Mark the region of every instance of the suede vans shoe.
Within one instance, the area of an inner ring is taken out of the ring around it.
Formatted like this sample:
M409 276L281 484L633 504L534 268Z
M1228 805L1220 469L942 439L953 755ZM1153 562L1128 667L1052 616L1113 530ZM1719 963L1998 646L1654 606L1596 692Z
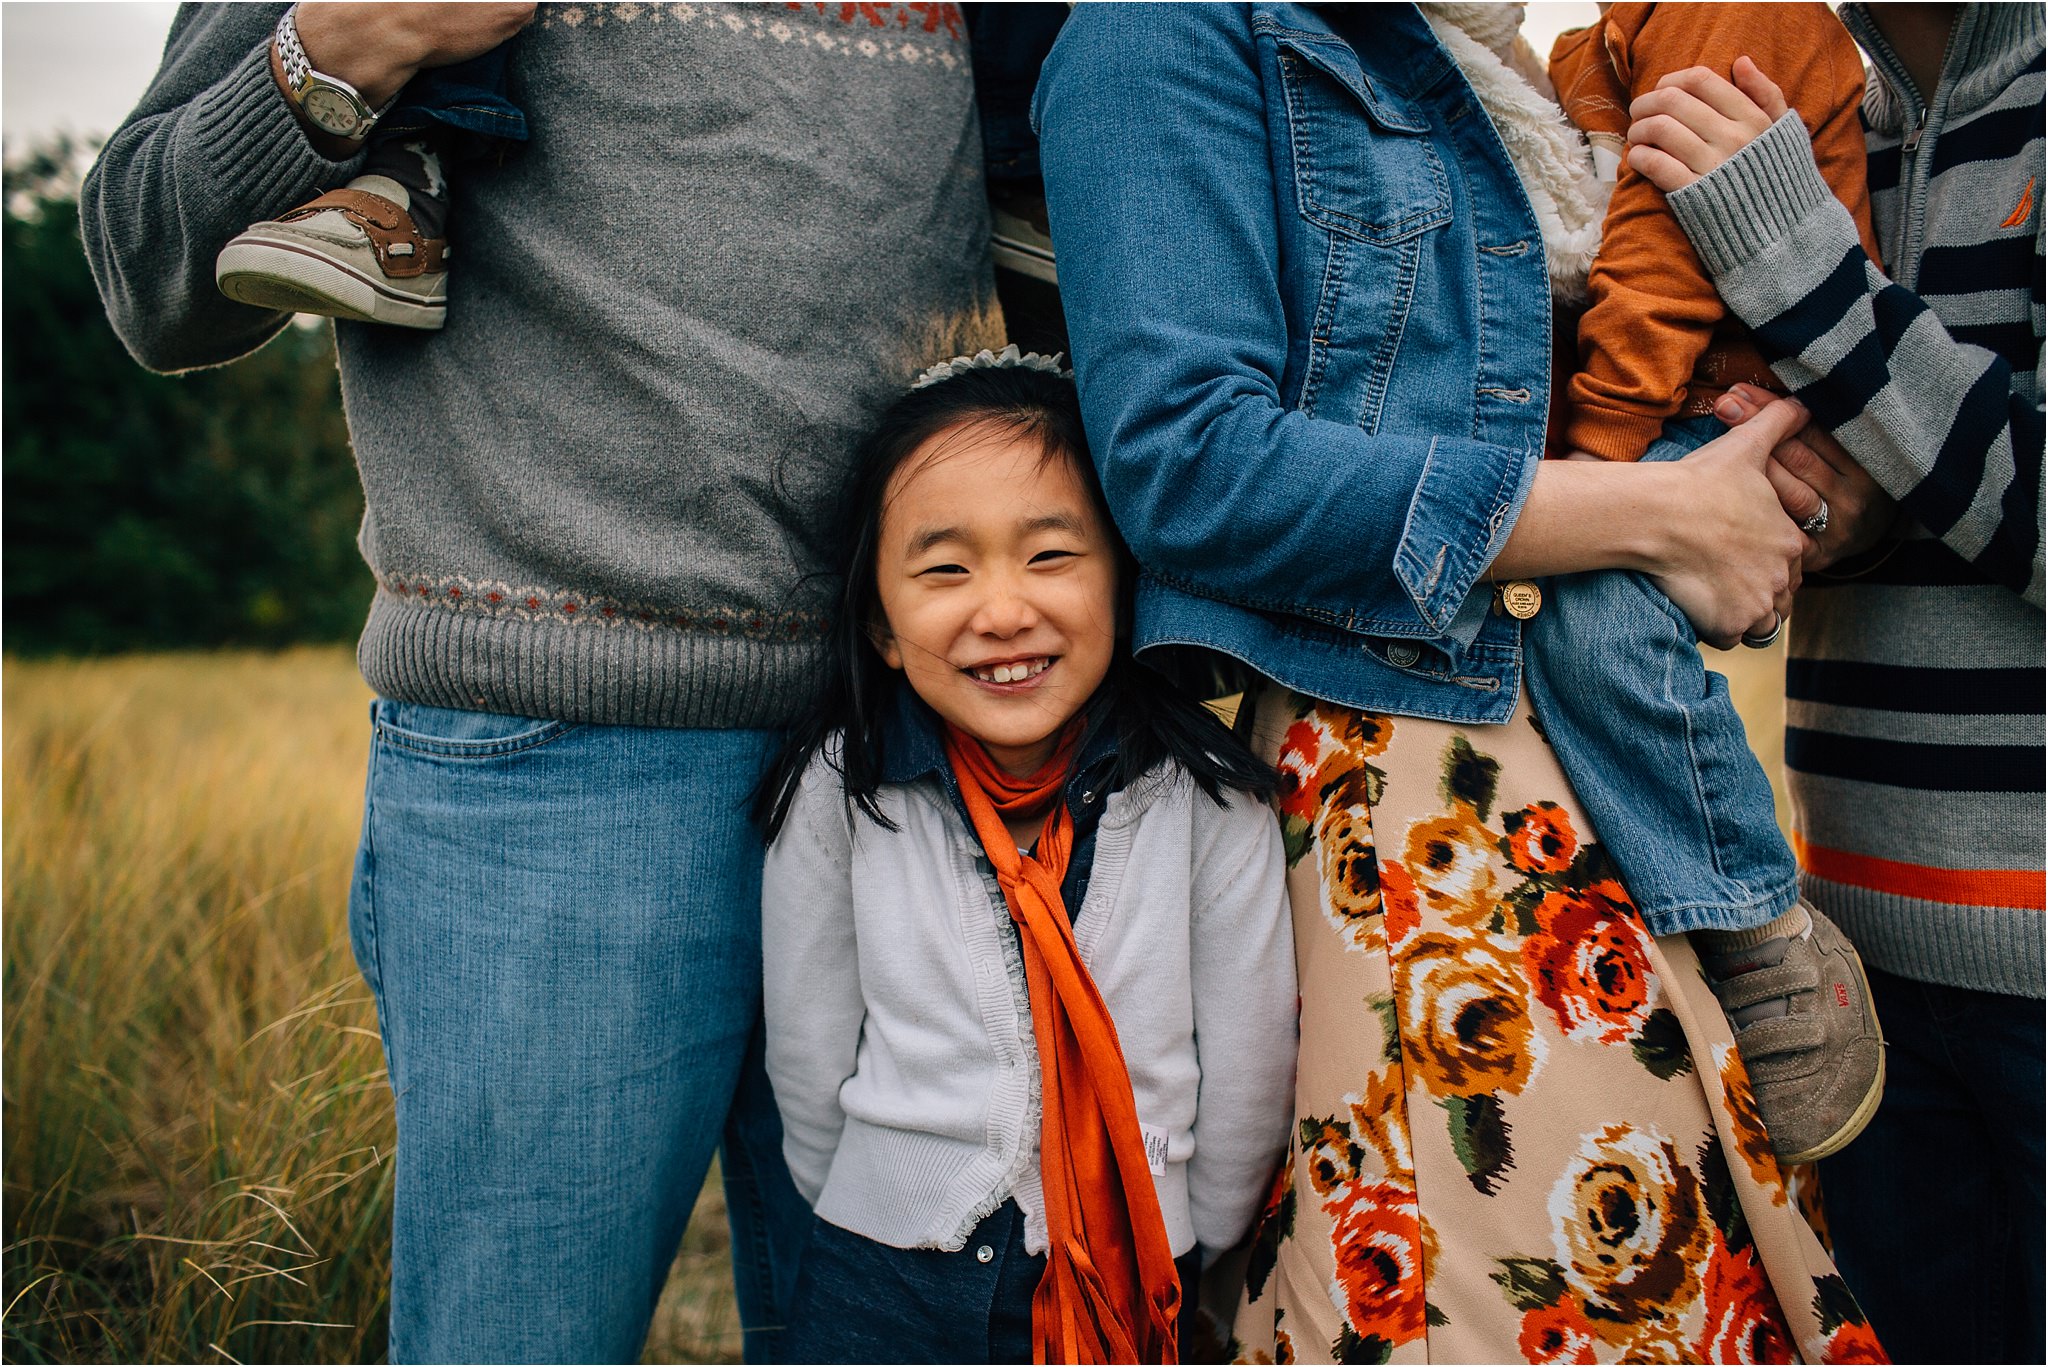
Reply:
M1884 1088L1884 1043L1859 955L1838 928L1810 905L1801 903L1809 922L1804 932L1772 936L1746 947L1701 955L1714 992L1734 1027L1734 1040L1748 1070L1760 1113L1781 1163L1805 1163L1833 1154L1848 1144L1874 1116Z
M331 191L274 220L259 222L230 241L216 259L216 284L228 298L269 309L308 313L422 329L440 329L445 322L448 244L444 238L422 238L408 210L407 190L385 177L364 177L344 188Z

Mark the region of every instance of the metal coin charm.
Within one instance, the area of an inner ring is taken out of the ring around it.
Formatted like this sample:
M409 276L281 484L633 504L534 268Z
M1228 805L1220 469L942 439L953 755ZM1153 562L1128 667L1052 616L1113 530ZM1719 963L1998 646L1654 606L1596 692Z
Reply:
M1497 599L1503 609L1510 615L1521 620L1528 620L1536 615L1542 604L1541 589L1534 583L1523 579L1496 585Z

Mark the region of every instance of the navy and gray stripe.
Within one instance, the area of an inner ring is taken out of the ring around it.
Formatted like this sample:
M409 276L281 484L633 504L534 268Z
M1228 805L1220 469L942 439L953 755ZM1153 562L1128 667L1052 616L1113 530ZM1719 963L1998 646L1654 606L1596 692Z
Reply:
M1829 868L2040 871L2043 861L2044 716L2043 395L2043 19L2040 5L1967 5L1952 37L1940 91L1925 114L1858 4L1841 15L1874 60L1866 110L1873 223L1891 275L1866 257L1851 219L1819 175L1801 122L1789 114L1718 170L1668 199L1732 310L1747 323L1780 377L1904 509L1906 538L1808 580L1791 625L1785 765L1804 847L1859 857ZM1899 974L1983 990L2042 996L2041 911L2024 906L1963 906L1939 900L1940 886L1856 887L1807 874L1805 884L1877 964Z

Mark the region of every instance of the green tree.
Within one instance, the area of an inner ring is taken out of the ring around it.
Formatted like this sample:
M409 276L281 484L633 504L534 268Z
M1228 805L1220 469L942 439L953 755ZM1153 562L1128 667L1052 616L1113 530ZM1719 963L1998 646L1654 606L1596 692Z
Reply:
M330 328L292 326L254 355L228 366L172 377L149 374L129 358L105 319L82 252L76 199L81 150L61 141L33 151L4 171L4 320L0 320L0 436L4 436L4 640L9 651L99 653L127 649L349 640L360 626L374 584L353 543L363 504L341 413Z

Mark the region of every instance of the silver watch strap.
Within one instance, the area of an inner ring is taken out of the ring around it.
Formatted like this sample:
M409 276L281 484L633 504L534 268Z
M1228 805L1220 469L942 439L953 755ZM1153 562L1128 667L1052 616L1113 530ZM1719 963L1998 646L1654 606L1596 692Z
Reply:
M360 134L365 134L395 106L400 96L396 93L380 107L373 110L352 85L335 77L314 71L298 34L294 16L298 6L294 2L280 17L275 33L275 40L287 87L297 100L309 78L316 78L325 84L348 92L367 113Z
M286 9L278 21L275 38L287 85L295 91L300 88L311 71L311 65L299 38L295 23L296 3Z

